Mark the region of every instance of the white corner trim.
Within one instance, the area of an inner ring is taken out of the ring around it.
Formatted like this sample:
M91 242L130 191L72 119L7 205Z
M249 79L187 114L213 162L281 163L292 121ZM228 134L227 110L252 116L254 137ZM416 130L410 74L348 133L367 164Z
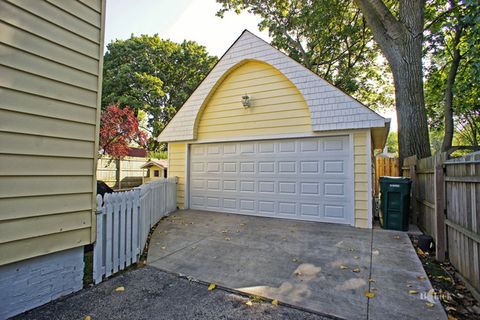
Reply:
M184 202L184 209L189 209L190 207L189 201L190 199L189 193L190 194L190 165L190 145L189 143L185 143L185 173Z
M373 215L372 210L373 212L372 180L372 156L371 133L371 129L368 129L366 136L366 140L367 162L367 168L368 190L368 202L367 206L368 212L368 224L369 228L373 228Z
M355 153L354 138L354 134L355 133L351 132L347 135L349 135L349 140L351 155L350 159L351 159L350 167L351 173L353 177L353 184L351 187L353 196L351 202L351 207L353 211L351 223L351 226L355 226L356 213L355 206L356 199L355 186Z

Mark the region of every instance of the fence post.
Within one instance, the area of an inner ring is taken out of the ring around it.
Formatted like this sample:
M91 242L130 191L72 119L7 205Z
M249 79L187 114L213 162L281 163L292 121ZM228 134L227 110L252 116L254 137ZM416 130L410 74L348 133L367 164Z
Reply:
M93 260L93 278L95 285L101 282L104 271L103 268L104 265L103 254L105 248L103 243L104 241L103 224L104 214L103 199L101 195L97 195L96 202L97 207L96 210L96 215L95 217L97 226L96 233L96 240L94 245Z
M445 208L445 179L443 163L445 159L445 153L441 153L436 155L434 159L434 177L435 199L435 231L436 236L435 243L436 256L436 260L441 262L445 261L446 241Z
M417 161L416 156L414 156L408 159L410 159L409 168L410 178L412 181L411 189L412 187L411 193L412 197L411 201L412 211L412 220L411 222L416 225L418 224L418 218L417 197L417 182L416 169L416 165Z

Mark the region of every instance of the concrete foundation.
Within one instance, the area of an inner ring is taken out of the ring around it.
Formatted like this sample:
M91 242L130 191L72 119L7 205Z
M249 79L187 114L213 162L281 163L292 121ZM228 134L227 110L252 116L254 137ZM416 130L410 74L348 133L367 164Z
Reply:
M5 319L44 304L60 297L82 289L82 283L84 266L83 257L83 247L79 247L67 250L25 260L2 266L0 266L0 319Z

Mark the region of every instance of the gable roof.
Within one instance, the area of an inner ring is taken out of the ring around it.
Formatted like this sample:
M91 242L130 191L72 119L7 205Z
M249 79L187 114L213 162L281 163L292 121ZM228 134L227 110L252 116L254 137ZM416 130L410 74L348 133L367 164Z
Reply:
M142 165L141 168L142 169L151 168L149 167L155 166L163 168L168 168L168 161L160 159L158 160L151 160Z
M384 127L389 121L339 89L335 87L308 69L245 29L240 36L220 59L210 72L192 94L158 137L158 141L164 142L194 140L196 139L196 132L195 127L201 108L205 101L235 67L246 61L255 60L270 64L288 78L297 88L303 96L310 110L311 126L313 131L323 131L347 129L355 129L377 127Z

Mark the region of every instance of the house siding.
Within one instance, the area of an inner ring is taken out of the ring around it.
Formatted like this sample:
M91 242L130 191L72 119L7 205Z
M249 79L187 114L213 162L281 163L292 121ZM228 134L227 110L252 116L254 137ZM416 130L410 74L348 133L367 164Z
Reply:
M214 93L205 105L198 124L198 141L242 137L252 137L259 136L263 137L274 134L311 133L310 116L307 104L295 86L280 72L268 64L250 61L233 70L218 87ZM252 107L243 108L241 102L241 96L247 93L251 98Z
M103 53L104 0L85 1L36 1L0 0L0 54L2 58L0 85L0 180L0 266L30 258L85 245L94 242L95 226L93 222L95 195L95 173L98 144L98 131L101 85L101 64Z
M185 168L186 160L186 143L170 143L168 146L168 159L169 163L168 168L168 177L178 177L177 190L177 204L178 208L183 209L185 208L185 191L186 183L185 185L186 173L186 166Z
M368 228L370 227L369 214L369 209L370 201L369 203L368 170L368 164L367 157L371 156L367 152L367 144L368 130L358 130L353 133L354 149L354 167L355 175L354 180L355 204L354 208L355 212L355 227Z

